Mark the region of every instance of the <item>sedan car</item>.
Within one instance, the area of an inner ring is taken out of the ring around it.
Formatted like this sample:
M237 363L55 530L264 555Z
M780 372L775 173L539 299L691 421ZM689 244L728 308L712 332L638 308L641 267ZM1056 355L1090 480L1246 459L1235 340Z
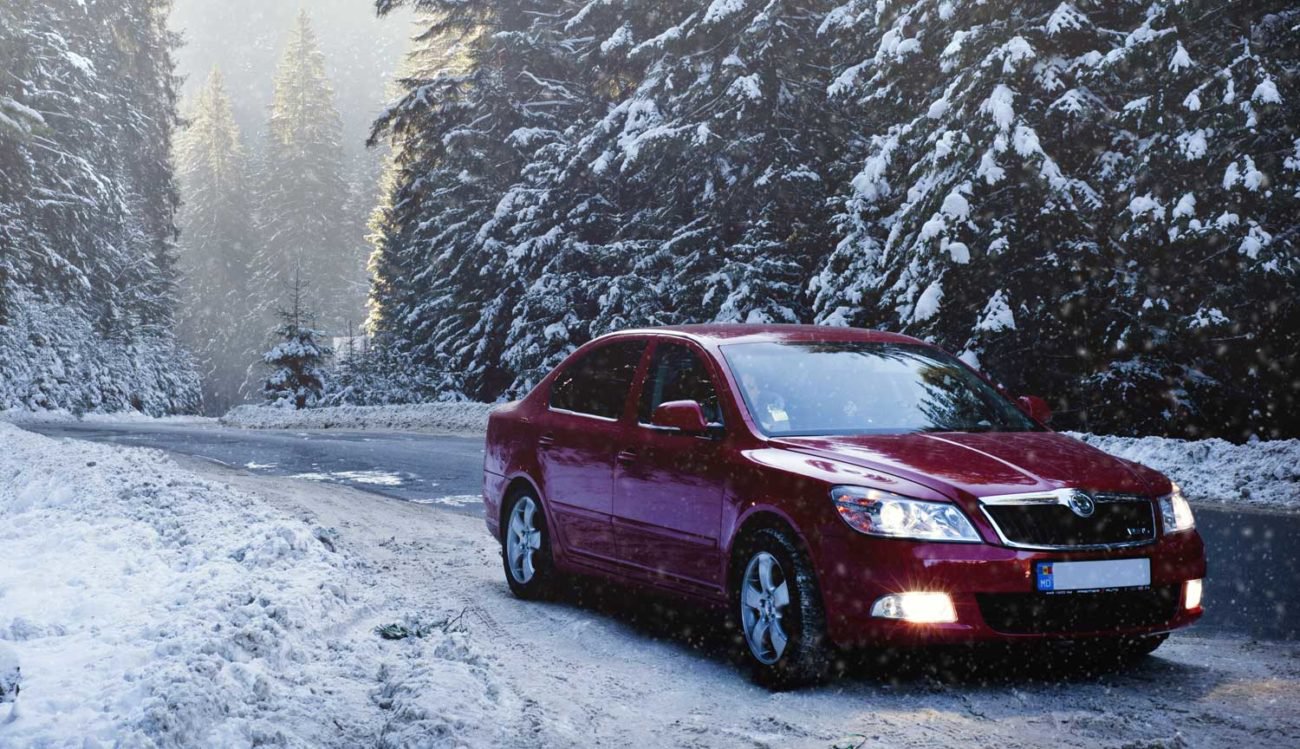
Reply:
M495 409L488 426L483 487L487 527L501 543L506 582L523 599L546 595L570 573L597 576L678 596L729 615L743 634L743 652L758 681L779 686L815 680L827 671L832 647L1069 639L1141 656L1200 616L1205 556L1190 508L1176 485L1155 470L1114 457L1046 427L1050 414L1041 398L1012 398L965 363L933 346L902 335L854 329L805 326L704 325L626 331L603 336L580 347L521 400Z

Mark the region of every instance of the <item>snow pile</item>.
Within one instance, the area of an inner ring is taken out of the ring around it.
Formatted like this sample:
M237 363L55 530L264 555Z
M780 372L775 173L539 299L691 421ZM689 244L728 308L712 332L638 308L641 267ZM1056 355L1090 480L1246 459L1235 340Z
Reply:
M65 409L32 411L24 410L0 410L0 420L16 424L68 423L79 421L93 423L137 423L187 425L215 423L215 418L191 415L151 416L140 411L130 410L103 413L97 412L77 415Z
M501 744L498 711L519 709L496 685L492 663L449 623L464 606L447 606L428 591L408 599L368 562L349 554L347 533L313 527L257 498L182 471L158 452L47 439L0 423L0 644L0 682L21 662L23 683L11 723L0 725L0 743L9 746L253 746L385 745L415 739L424 746ZM410 615L425 624L400 642L382 639L376 630Z
M1181 486L1187 496L1192 500L1229 502L1300 509L1300 440L1259 441L1238 445L1219 439L1189 441L1159 437L1120 437L1073 433L1072 436L1116 456L1143 464L1164 473Z
M21 677L20 665L16 654L7 646L0 644L0 704L8 702L14 702L20 689Z
M264 406L241 406L231 410L220 420L223 425L259 429L303 429L396 430L419 431L458 434L482 434L486 429L488 415L497 405L465 401L383 406L342 406L297 410Z

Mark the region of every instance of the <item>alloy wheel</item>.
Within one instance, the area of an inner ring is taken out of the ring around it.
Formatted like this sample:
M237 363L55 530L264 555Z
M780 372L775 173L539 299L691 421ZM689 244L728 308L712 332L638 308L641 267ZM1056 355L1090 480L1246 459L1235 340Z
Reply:
M512 510L509 523L506 544L507 550L508 568L513 579L520 584L527 584L536 574L534 557L542 542L542 533L536 523L537 503L530 497L525 496L519 499Z
M784 653L789 640L784 621L790 601L789 583L779 562L774 555L761 550L751 558L743 575L740 599L742 625L748 646L754 657L762 663L770 665L778 661Z

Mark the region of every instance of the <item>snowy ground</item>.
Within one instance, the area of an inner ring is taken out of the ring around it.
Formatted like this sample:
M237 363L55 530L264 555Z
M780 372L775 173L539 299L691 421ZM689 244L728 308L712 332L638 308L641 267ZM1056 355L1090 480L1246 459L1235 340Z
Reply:
M0 703L0 746L247 746L252 744L346 746L918 746L963 744L1009 746L1295 746L1300 740L1300 646L1180 635L1134 670L1097 675L1023 663L1020 654L933 671L928 657L889 668L856 662L845 677L821 688L774 695L752 686L720 655L724 639L709 618L674 607L643 604L623 590L597 594L589 585L562 602L530 605L509 597L495 548L480 520L333 486L237 473L197 462L180 467L159 452L49 439L0 425L0 662L15 656L21 665L22 689L10 719Z
M386 406L346 406L301 410L297 410L259 406L239 406L221 418L221 423L228 426L262 429L401 430L449 434L482 434L486 429L488 415L496 405L471 402L438 403Z
M216 423L216 418L188 415L155 417L136 411L123 411L108 413L89 413L77 415L65 410L45 410L39 411L17 410L0 410L0 421L18 424L40 424L82 422L112 424L124 423L194 425Z
M1238 445L1219 439L1189 441L1156 437L1129 438L1081 434L1071 435L1109 453L1159 470L1177 482L1191 499L1300 510L1300 440L1261 441Z

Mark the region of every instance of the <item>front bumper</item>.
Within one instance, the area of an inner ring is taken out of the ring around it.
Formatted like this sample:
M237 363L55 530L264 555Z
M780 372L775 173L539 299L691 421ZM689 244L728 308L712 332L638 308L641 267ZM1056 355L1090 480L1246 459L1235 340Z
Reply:
M1203 542L1195 531L1166 536L1147 546L1099 551L1030 551L989 544L932 543L872 538L856 534L833 533L823 539L818 567L826 610L829 637L839 645L883 645L898 646L1111 637L1162 633L1189 625L1201 617L1202 608L1187 610L1182 606L1185 581L1206 577ZM1125 589L1111 593L1036 593L1034 573L1036 561L1076 561L1146 557L1151 560L1151 589ZM951 596L958 619L955 623L921 624L871 617L871 606L880 596L907 591L939 591Z

